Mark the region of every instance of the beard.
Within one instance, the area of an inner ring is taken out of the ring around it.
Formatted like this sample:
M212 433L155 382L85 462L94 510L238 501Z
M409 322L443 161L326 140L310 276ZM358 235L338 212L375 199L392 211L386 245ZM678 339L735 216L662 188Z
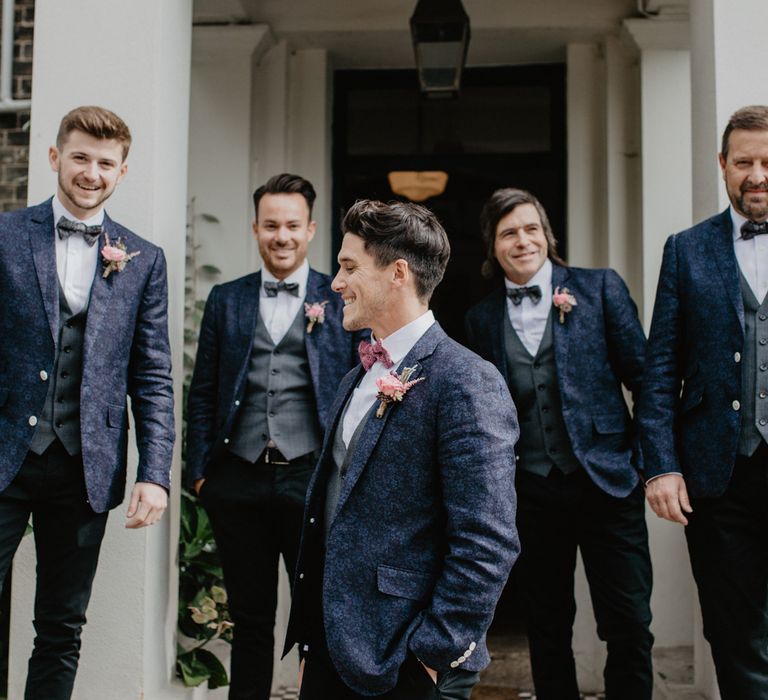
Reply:
M759 185L755 185L746 180L740 187L738 192L735 197L732 197L737 210L749 219L753 221L762 221L768 217L768 183L763 183ZM755 190L763 194L758 197L754 195Z

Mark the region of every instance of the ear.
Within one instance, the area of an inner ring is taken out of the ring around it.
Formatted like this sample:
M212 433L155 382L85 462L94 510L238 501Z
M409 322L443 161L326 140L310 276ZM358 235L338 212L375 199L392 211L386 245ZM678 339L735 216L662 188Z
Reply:
M316 232L316 221L310 221L307 228L307 240L308 242L312 240Z
M725 176L725 172L727 160L726 159L722 153L721 153L719 154L718 155L718 160L723 176Z
M259 230L258 223L256 219L255 218L252 222L252 230L254 235L258 240L258 236Z
M56 146L51 146L48 151L49 163L51 168L53 172L58 172L60 165L60 155Z
M411 277L409 265L407 261L403 259L397 259L392 264L393 268L392 273L392 278L393 286L398 287L403 287L408 283Z
M126 174L128 170L128 166L127 162L124 161L121 165L119 170L119 174L117 180L116 179L116 184L118 184L122 181Z

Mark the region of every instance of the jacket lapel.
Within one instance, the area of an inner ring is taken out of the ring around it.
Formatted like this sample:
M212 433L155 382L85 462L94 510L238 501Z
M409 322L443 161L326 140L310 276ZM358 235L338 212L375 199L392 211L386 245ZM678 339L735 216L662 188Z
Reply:
M382 435L385 428L391 416L399 407L395 404L388 406L382 418L375 418L375 411L369 413L355 449L354 455L350 461L347 473L341 485L337 510L340 511L358 479L361 475ZM432 354L438 343L446 337L444 332L438 323L434 323L414 346L399 365L399 373L407 367L416 367L410 379L417 379L421 374L422 368L420 361Z
M51 199L32 209L28 231L36 273L44 307L48 320L55 347L58 342L59 309L58 302L58 278L56 262L55 235Z
M322 340L325 336L322 325L315 323L311 332L307 332L305 323L305 345L313 384L316 396L320 395L322 389L320 385L320 361ZM309 304L328 300L332 292L323 276L310 269L305 298L305 302Z
M246 280L240 291L240 297L238 301L238 317L237 321L239 329L241 335L247 337L249 342L252 340L258 319L261 278L261 272L257 272Z
M711 221L709 233L709 246L712 266L722 278L724 287L738 317L743 333L745 325L743 301L740 288L739 269L734 250L732 226L729 209Z
M490 321L488 328L489 340L494 364L499 368L506 381L508 381L506 355L506 349L504 339L504 329L505 315L507 312L505 286L495 292L489 309Z
M84 342L84 359L90 356L100 331L104 325L103 320L110 306L113 289L116 280L111 278L117 275L130 274L130 264L121 272L114 271L105 279L100 250L105 246L105 234L110 236L110 241L113 245L117 238L114 223L105 213L103 224L103 230L96 245L99 252L88 304ZM129 253L134 252L138 247L132 245L132 237L124 234L122 238Z
M569 318L578 311L577 305L570 314L565 314L565 323L560 323L558 310L553 307L550 311L552 318L552 329L555 354L555 361L558 377L564 377L568 364L568 354L571 329L575 319ZM552 276L553 293L558 286L562 289L567 286L567 281L571 274L569 268L558 265L553 265Z

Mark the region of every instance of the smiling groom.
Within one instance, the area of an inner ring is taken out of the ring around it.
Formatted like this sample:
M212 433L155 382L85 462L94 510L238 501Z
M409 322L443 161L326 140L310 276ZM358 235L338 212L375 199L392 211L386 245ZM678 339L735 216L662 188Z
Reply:
M0 404L0 580L4 579L31 514L37 555L37 585L34 615L35 638L24 695L27 700L66 700L70 698L78 663L81 633L109 510L124 501L128 420L126 398L130 395L139 455L137 478L128 505L126 527L137 528L157 523L166 508L174 437L173 397L167 323L166 265L162 250L109 218L102 207L126 173L131 134L120 117L101 107L80 107L65 115L48 159L59 180L55 196L42 204L0 216Z
M367 697L407 700L426 698L468 698L489 657L484 636L519 549L515 527L514 445L518 432L516 414L503 379L494 367L447 337L428 308L429 298L443 275L450 254L447 236L433 214L418 205L362 201L351 207L343 222L344 237L333 287L344 299L344 327L351 331L370 327L377 342L361 344L361 364L344 377L332 406L321 455L309 488L285 651L297 643L306 659L300 698L304 700L344 700Z

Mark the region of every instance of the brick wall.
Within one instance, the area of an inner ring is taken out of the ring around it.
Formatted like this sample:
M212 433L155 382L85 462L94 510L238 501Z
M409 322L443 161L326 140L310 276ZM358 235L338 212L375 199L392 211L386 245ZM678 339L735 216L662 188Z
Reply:
M0 113L0 212L26 207L29 134L29 109L21 112L12 112ZM14 99L29 99L31 95L32 65L32 50L34 15L34 0L15 0L14 57L12 95ZM14 0L0 0L2 2L9 2Z

